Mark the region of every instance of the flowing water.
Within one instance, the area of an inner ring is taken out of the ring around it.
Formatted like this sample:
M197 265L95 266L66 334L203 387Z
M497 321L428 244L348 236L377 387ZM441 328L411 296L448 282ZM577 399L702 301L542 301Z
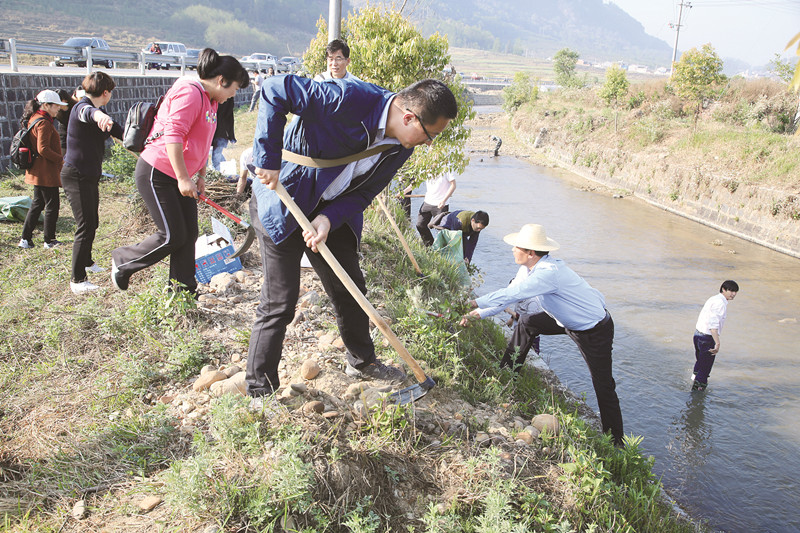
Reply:
M800 360L796 343L800 329L800 261L657 209L631 197L616 199L609 193L580 190L590 184L567 172L536 166L501 153L501 157L474 156L466 172L460 176L449 209L487 210L491 224L482 232L473 260L483 273L484 283L476 292L481 295L506 285L516 272L510 248L501 238L528 223L541 223L562 248L554 253L603 294L615 322L614 371L627 434L643 435L643 450L657 458L654 469L669 493L692 517L705 520L717 531L800 531L800 423ZM729 306L719 353L705 393L690 393L694 356L692 337L697 316L706 299L716 293L723 279L736 279L741 289ZM542 337L542 357L565 384L598 409L587 368L574 344L566 336ZM413 203L414 220L420 200Z

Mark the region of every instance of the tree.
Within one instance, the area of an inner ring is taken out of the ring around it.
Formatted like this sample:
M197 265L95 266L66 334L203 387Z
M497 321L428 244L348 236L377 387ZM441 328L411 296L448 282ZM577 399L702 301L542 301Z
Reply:
M790 84L794 76L795 66L789 61L781 60L781 54L775 53L773 58L769 63L771 71L780 79L785 83Z
M503 109L512 114L524 104L536 100L538 96L539 87L531 81L529 74L522 72L517 72L511 85L503 89L502 93L503 99Z
M555 73L555 80L557 84L563 87L572 87L579 86L580 82L576 75L576 65L579 57L579 53L568 48L563 48L557 52L553 57L553 66Z
M694 123L695 128L704 100L715 97L718 86L726 79L722 73L723 63L711 45L706 43L700 50L693 48L682 54L680 60L676 63L671 81L679 97L689 100L695 104Z
M362 80L374 83L396 92L416 81L426 78L434 78L446 82L457 99L459 110L458 115L428 149L417 149L400 171L405 183L418 185L423 181L449 170L462 173L469 161L465 153L465 145L471 131L463 125L465 121L475 116L471 102L465 98L466 88L458 76L451 79L444 76L444 68L451 63L447 39L437 34L425 38L399 11L368 6L356 12L352 12L342 21L341 36L348 44L351 50L349 70ZM318 32L304 54L304 66L310 73L314 74L326 70L325 48L327 41L327 24L323 18L317 22Z
M629 81L627 80L626 71L617 65L613 65L606 70L606 79L605 83L599 92L599 96L609 105L613 107L615 111L615 133L617 130L617 120L619 99L623 97L627 94L629 86Z

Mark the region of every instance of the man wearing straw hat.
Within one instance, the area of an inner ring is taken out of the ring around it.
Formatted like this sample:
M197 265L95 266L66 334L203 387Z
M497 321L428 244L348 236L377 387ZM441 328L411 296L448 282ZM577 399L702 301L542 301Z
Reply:
M504 241L513 246L512 252L516 263L521 267L517 278L524 277L509 286L468 302L475 308L462 320L461 325L468 325L468 318L482 318L498 313L511 304L535 299L543 311L520 314L500 366L512 367L512 356L517 353L513 366L518 372L537 336L566 334L576 343L590 371L599 407L603 431L612 433L615 445L623 445L623 422L612 371L612 348L614 333L614 322L605 307L604 296L567 266L562 260L551 257L549 252L559 249L558 243L547 237L543 226L535 224L526 224L517 232L504 236Z

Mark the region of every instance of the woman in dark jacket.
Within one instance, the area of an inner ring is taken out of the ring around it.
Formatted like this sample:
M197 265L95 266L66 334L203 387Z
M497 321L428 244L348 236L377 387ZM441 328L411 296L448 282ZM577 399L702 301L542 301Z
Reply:
M98 285L88 281L87 272L95 273L105 271L92 260L92 246L99 223L99 182L102 172L102 162L106 140L111 136L122 139L123 128L106 114L103 108L110 100L115 83L107 73L99 71L86 76L81 84L86 93L71 110L67 131L67 148L61 178L64 189L73 211L76 227L72 256L71 291L77 295L98 289Z
M26 104L21 122L22 127L33 126L28 134L31 146L35 146L39 156L25 174L25 182L33 185L33 201L26 217L19 246L21 248L33 248L32 235L40 215L44 209L44 248L52 248L61 244L55 237L56 227L60 206L59 186L61 186L60 173L63 162L59 135L53 123L55 115L67 104L61 100L58 94L51 90L44 90Z

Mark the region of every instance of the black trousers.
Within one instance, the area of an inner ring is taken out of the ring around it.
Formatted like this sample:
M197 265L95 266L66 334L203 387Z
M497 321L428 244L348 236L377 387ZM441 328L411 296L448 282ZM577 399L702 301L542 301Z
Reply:
M194 198L181 195L176 179L157 170L140 157L136 165L135 178L137 187L156 226L158 231L138 244L116 248L111 255L121 275L127 279L133 274L156 263L169 256L170 260L169 278L185 285L190 292L196 292L197 286L195 275L195 243L198 237L197 203Z
M303 253L308 250L302 237L302 230L298 229L278 245L274 243L263 228L258 216L256 196L250 199L250 212L252 224L256 231L261 254L263 279L260 299L250 339L246 378L248 394L252 396L262 396L276 391L280 385L278 368L282 355L282 348L286 327L294 318L300 283L300 263ZM308 257L333 305L339 330L347 351L347 361L357 368L362 368L375 360L375 350L369 331L369 318L350 294L320 254L308 251ZM366 285L358 261L356 236L348 226L344 225L330 232L325 243L362 293L366 294Z
M559 325L551 316L543 312L534 314L524 314L520 316L500 365L511 366L511 356L519 350L514 366L518 370L524 362L533 342L538 335L552 335L567 334L578 347L589 369L598 403L603 431L611 432L616 444L621 444L624 434L622 417L612 371L612 347L614 335L614 322L609 314L590 330L580 331L570 330Z
M441 209L436 206L423 202L419 210L416 225L416 227L422 239L423 243L427 246L431 246L434 241L433 237L428 225L432 218L440 213L449 211L449 205L445 205Z
M86 176L70 165L64 164L62 169L61 176L62 185L72 210L76 228L72 254L72 268L71 277L72 281L77 283L87 280L86 268L95 263L92 257L92 248L99 222L99 176Z
M56 239L56 224L58 219L60 207L60 194L59 187L49 187L33 185L33 197L31 207L28 212L23 226L22 239L32 241L33 232L38 222L40 214L44 211L44 221L43 232L44 242L48 243Z

